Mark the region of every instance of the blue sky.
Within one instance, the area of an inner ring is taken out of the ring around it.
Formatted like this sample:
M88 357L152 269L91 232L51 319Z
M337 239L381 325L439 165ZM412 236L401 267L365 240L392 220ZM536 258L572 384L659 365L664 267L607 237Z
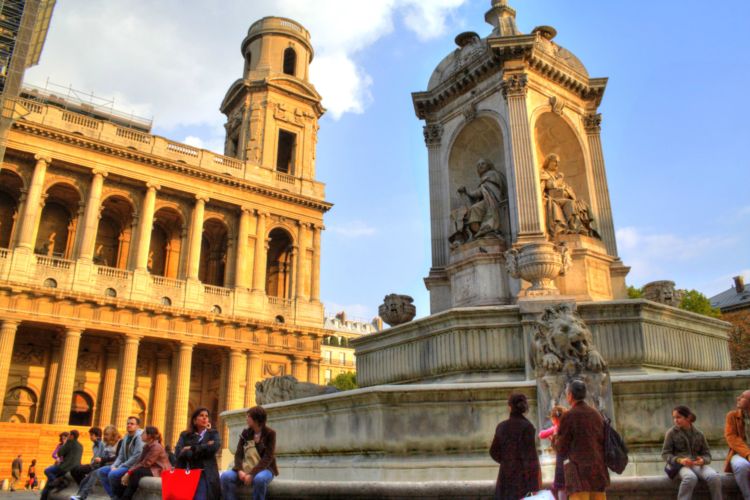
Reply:
M302 22L311 32L316 55L312 68L313 79L329 111L320 122L317 162L318 179L327 184L327 199L336 205L326 216L321 267L322 297L331 313L345 308L352 316L370 319L388 292L406 293L415 297L419 317L429 313L429 298L422 281L430 267L427 162L421 124L414 115L410 93L425 89L432 70L454 47L453 36L468 29L486 37L492 28L483 21L490 0L280 0L209 2L166 0L154 5L144 0L114 1L92 4L83 0L58 2L41 64L28 72L27 81L34 83L55 82L116 99L116 108L154 117L154 133L220 151L224 118L217 108L232 81L240 76L243 62L238 48L251 22L265 15L284 15ZM750 170L749 139L750 42L746 34L750 3L683 1L511 0L521 32L546 23L558 29L557 42L577 54L592 75L610 78L600 111L603 115L602 138L619 249L624 264L633 266L627 282L638 286L655 279L673 279L680 288L696 288L710 296L731 287L731 277L741 272L750 279Z

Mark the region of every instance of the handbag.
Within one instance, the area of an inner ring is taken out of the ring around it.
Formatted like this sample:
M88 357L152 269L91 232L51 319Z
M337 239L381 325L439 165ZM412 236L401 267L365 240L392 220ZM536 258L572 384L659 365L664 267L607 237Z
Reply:
M162 484L162 500L193 500L196 489L202 473L202 469L173 469L162 472L161 476Z
M250 439L244 446L244 455L242 463L242 470L246 473L251 473L252 469L259 463L261 458L257 450L254 440Z
M674 479L678 474L683 465L678 463L673 463L667 462L664 469L666 474L670 479Z
M536 492L527 494L522 500L530 500L528 499L537 500L556 500L555 495L549 490L541 490Z

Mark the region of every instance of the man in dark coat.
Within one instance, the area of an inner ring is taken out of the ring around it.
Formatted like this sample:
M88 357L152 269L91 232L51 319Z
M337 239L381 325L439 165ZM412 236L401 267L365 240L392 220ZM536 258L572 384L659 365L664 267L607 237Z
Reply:
M605 490L609 483L609 475L604 456L604 447L605 439L603 418L600 413L585 402L586 386L581 380L574 380L567 387L566 396L571 409L561 417L556 444L557 453L564 458L565 485L569 500L602 500L606 498Z
M22 472L23 467L22 456L20 453L12 462L12 481L10 485L10 491L16 491L14 486L16 482L20 479Z
M62 461L59 464L48 467L45 471L48 481L44 489L41 494L41 500L46 500L51 490L64 487L66 483L59 481L68 473L72 471L75 467L80 466L83 453L83 446L78 442L79 432L75 429L70 431L67 440L57 452Z

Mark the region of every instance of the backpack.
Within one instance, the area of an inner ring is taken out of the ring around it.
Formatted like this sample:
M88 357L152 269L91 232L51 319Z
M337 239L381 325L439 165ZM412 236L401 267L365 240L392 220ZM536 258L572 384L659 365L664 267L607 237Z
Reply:
M621 475L628 463L628 449L619 433L612 427L609 417L603 416L604 420L604 460L607 467L614 472Z

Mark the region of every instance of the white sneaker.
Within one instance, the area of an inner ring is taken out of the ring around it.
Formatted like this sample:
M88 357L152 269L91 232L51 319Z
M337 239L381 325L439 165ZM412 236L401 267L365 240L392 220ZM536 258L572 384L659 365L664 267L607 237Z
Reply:
M82 500L80 496L75 495L70 497L70 500Z

